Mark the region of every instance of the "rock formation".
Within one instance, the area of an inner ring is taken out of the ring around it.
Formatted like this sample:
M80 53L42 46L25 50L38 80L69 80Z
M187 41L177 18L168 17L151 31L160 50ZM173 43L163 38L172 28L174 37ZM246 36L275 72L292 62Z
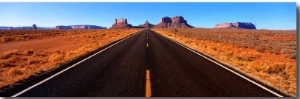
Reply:
M35 30L37 30L37 28L36 24L33 24L32 28Z
M238 22L234 23L226 23L218 24L214 27L217 28L230 28L245 29L256 29L255 25L249 22Z
M158 28L176 28L174 27L179 28L190 28L194 27L188 24L187 23L186 19L185 21L184 18L181 16L176 16L172 18L166 17L164 17L162 18L160 23L153 27Z
M56 29L72 29L72 27L70 26L56 26Z
M127 19L123 19L123 18L119 20L115 19L115 21L111 28L128 28L132 27L132 25L127 23Z
M140 25L139 26L139 27L146 28L151 28L155 25L149 23L147 19L146 22L144 24Z

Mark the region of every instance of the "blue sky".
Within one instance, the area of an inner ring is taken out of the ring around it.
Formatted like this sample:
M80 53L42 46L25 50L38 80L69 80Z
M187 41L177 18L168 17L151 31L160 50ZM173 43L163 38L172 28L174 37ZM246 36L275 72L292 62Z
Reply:
M57 25L69 25L84 24L97 25L107 27L111 27L115 18L127 18L128 23L135 25L143 24L146 20L153 24L158 24L163 16L171 17L178 16L183 16L189 24L195 27L212 28L218 23L231 22L252 22L259 29L285 30L296 29L296 3L294 2L285 3L281 2L273 3L256 3L250 2L236 3L228 2L210 3L206 2L188 3L149 3L103 3L99 2L73 3L69 2L61 3L51 3L47 2L41 3L8 3L2 2L0 5L0 26L30 26L35 23L39 27L53 27Z

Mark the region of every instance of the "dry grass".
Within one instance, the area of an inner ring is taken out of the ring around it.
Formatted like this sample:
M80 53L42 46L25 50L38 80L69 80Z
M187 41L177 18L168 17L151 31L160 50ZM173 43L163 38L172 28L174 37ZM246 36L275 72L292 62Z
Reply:
M40 38L43 38L42 41L46 41L47 39L63 37L67 37L68 43L59 43L61 42L65 42L65 39L57 39L57 41L45 42L40 46L39 50L34 49L26 46L29 46L20 44L20 49L9 49L0 53L0 87L8 85L12 85L17 82L25 79L40 72L49 70L55 68L60 64L65 63L77 58L108 44L114 41L118 40L127 36L134 33L142 29L108 29L106 30L49 30L21 31L4 31L7 34L1 34L2 31L0 31L0 34L5 36L11 37L15 42L8 42L8 43L12 45L19 42L23 42L24 39L17 40L18 36L23 36L27 38L28 41ZM7 42L3 42L0 44L6 44ZM55 42L56 46L53 46L53 42ZM33 45L36 42L32 42Z
M51 54L49 58L49 61L52 62L58 62L64 60L64 55L60 53L53 53L55 54Z
M261 30L251 30L229 29L197 29L178 29L176 36L177 37L171 36L175 34L173 29L153 29L157 32L161 34L166 37L170 38L179 42L189 47L198 51L206 54L216 59L217 60L229 65L229 66L267 84L292 96L296 96L297 91L296 88L296 31L283 31Z
M18 50L16 49L14 50L8 51L0 54L0 59L8 59L9 58L13 55L17 54Z
M3 67L9 66L10 63L9 60L0 60L0 68L5 68Z

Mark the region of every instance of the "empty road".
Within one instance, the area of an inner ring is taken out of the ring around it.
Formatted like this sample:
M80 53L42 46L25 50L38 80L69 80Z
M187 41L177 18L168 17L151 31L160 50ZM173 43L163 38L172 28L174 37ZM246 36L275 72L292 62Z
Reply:
M25 88L19 89L16 92L2 95L6 96L21 97L47 97L51 96L68 97L152 97L225 97L229 96L238 97L273 97L286 96L276 91L271 88L262 86L261 84L257 85L252 82L238 75L199 55L194 52L187 49L160 35L149 29L146 29L107 47L97 53L77 63L76 62L65 69L38 81Z

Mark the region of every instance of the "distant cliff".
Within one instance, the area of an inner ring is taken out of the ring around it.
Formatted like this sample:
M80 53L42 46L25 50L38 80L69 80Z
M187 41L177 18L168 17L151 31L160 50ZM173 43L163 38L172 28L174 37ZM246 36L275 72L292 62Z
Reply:
M255 25L249 22L238 22L234 23L226 23L218 24L214 27L217 28L231 28L246 29L256 29Z

